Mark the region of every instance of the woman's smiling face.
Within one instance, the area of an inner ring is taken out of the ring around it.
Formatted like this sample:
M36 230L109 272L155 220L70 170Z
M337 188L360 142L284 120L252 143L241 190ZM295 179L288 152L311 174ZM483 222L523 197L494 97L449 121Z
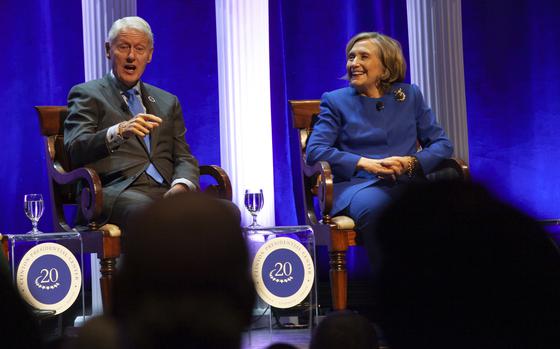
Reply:
M380 79L385 70L385 68L379 58L379 50L372 40L367 39L356 42L348 54L346 68L350 83L359 93L367 95L371 97L378 97L379 92L378 85Z

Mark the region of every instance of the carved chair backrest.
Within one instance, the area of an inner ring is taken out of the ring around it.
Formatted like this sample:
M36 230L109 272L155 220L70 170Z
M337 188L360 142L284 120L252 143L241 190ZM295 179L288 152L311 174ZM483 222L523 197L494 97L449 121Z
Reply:
M320 106L320 100L289 100L292 115L293 127L298 129L299 135L300 145L302 153L302 158L305 162L305 151L308 140L313 128L313 126L316 121L320 111L319 104Z
M320 109L320 100L289 100L292 117L293 127L297 129L299 135L301 163L303 169L306 164L306 146L318 116ZM308 224L318 224L318 218L322 213L320 208L316 207L316 203L315 198L318 194L319 188L317 176L311 178L302 174L303 178L304 202Z
M47 171L49 179L49 184L53 206L54 224L60 229L68 230L69 228L64 217L64 205L76 205L76 197L77 191L76 184L61 185L56 183L53 178L53 169L58 169L67 172L71 170L71 164L68 156L64 148L64 144L63 125L68 113L66 106L36 106L35 108L39 114L40 132L44 137L47 156Z
M48 154L51 159L62 165L65 171L70 171L70 162L66 152L64 150L64 136L63 127L64 121L68 114L67 108L64 106L37 106L35 107L39 114L40 128L41 134L46 137Z

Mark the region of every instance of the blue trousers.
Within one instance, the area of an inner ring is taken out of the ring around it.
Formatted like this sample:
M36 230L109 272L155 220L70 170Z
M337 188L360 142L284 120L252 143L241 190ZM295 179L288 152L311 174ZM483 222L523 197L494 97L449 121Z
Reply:
M358 242L364 245L367 251L369 259L373 266L376 266L377 248L375 241L375 230L376 222L386 206L399 196L406 186L406 183L384 181L380 181L368 187L363 188L355 194L347 207L341 212L353 219L356 225L355 229L358 234Z

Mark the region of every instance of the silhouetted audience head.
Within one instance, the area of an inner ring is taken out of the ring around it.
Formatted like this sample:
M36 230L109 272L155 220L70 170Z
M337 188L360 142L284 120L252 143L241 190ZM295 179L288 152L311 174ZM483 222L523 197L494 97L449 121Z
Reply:
M115 315L123 345L130 348L239 348L242 332L250 322L255 295L250 273L248 252L241 231L239 210L230 202L215 199L203 194L190 193L172 197L155 203L139 214L131 224L122 266L117 279Z
M479 185L456 182L412 186L386 210L380 219L376 235L378 251L375 274L375 284L379 308L379 325L391 349L424 348L557 348L560 342L560 257L556 246L541 227L534 220L496 199Z
M43 345L38 326L36 320L33 316L28 305L21 298L14 285L9 271L7 262L2 252L0 252L0 307L1 311L0 322L0 347L5 348L39 348Z
M358 314L347 311L342 312L336 312L329 314L326 318L321 321L315 330L310 343L310 349L337 349L341 348L364 349L378 348L378 340L375 328L366 318Z

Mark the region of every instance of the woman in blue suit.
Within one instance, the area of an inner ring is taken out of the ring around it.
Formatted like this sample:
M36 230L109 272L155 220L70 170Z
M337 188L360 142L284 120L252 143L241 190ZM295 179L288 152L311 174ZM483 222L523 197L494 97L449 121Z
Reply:
M353 37L346 46L348 87L325 93L322 97L320 114L307 145L307 160L310 164L322 160L330 163L334 177L334 202L331 214L345 214L354 219L359 236L372 256L374 223L383 206L401 190L402 184L423 176L431 171L444 159L452 155L453 147L431 110L426 104L418 86L404 83L406 65L399 42L385 35L374 32L364 32ZM416 149L419 143L421 150Z

